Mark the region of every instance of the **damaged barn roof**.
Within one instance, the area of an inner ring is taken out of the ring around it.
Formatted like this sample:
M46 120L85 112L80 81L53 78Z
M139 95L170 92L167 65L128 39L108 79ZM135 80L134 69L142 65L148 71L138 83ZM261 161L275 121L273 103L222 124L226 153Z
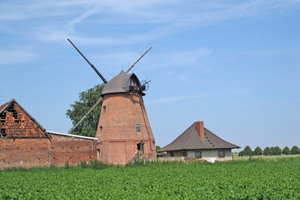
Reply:
M6 103L1 106L0 107L0 113L1 115L3 111L4 112L7 108L9 108L11 104L15 103L30 119L40 128L41 128L41 130L45 132L46 130L43 126L36 121L24 108L14 99L12 99L12 100Z

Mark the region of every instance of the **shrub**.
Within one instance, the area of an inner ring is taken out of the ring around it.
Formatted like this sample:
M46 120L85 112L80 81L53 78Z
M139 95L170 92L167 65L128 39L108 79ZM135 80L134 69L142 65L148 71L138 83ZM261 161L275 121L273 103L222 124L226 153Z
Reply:
M69 163L70 162L66 161L65 166L66 169L69 169L70 167Z
M87 166L87 162L85 161L81 161L80 165L82 169L85 169Z
M238 153L238 156L245 156L245 152L243 151L242 151Z
M93 161L92 160L90 165L93 169L97 170L102 169L104 169L108 167L108 165L96 160Z

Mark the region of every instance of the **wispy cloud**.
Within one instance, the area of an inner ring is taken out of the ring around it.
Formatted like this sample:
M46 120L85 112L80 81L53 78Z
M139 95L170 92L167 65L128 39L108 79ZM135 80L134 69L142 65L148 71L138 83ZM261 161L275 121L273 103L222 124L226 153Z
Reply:
M204 97L212 95L212 93L203 93L205 94L191 95L175 96L171 97L167 97L155 100L148 102L149 105L158 104L171 103L173 102L185 100L189 99L193 99L204 98Z
M20 63L25 62L31 61L36 58L37 55L33 52L27 49L17 49L15 50L0 50L0 65L4 65Z
M248 17L254 17L266 15L268 12L279 11L285 12L298 6L300 1L290 0L283 1L277 0L272 0L268 1L260 0L254 0L239 2L235 2L231 1L227 2L221 1L214 2L208 1L190 1L186 2L178 1L149 1L151 0L141 1L135 0L126 2L119 0L110 1L82 0L77 1L65 0L60 1L56 0L48 2L40 1L41 2L30 1L10 3L2 3L0 10L0 22L4 23L12 20L19 21L21 20L36 19L36 23L33 28L28 26L28 31L34 30L33 34L39 35L39 37L31 37L47 42L60 42L61 38L72 37L78 39L82 44L91 45L123 45L143 42L154 41L158 39L178 32L182 32L187 30L210 25L233 19ZM114 36L100 34L96 35L90 35L82 34L76 26L82 24L98 27L116 27L125 25L121 34L116 32ZM143 28L145 24L149 25L147 29L139 28L129 34L125 33L138 23ZM51 23L45 26L41 18L51 19Z

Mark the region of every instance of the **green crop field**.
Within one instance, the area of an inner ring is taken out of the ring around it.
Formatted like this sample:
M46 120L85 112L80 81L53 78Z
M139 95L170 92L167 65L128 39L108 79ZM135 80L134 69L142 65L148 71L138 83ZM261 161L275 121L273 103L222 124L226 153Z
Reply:
M188 163L148 164L144 166L110 167L104 169L96 170L89 168L83 169L79 167L66 169L42 169L22 170L0 171L0 199L135 199L133 200L142 199L300 199L300 157L291 159L272 161L239 161L223 163Z

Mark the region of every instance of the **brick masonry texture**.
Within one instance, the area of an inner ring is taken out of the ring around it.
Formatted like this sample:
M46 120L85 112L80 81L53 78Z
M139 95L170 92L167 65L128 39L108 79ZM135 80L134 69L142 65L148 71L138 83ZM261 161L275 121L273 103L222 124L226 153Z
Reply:
M97 159L96 154L96 142L95 140L91 140L79 138L56 135L51 134L52 139L51 142L51 164L58 166L64 166L67 162L71 165L77 165L81 163L83 161L90 162L91 160L95 160Z
M80 138L52 135L47 135L44 130L29 117L26 114L18 105L14 102L10 108L5 110L2 114L5 116L5 121L3 117L0 123L0 129L5 132L5 136L0 137L0 169L6 168L17 167L31 168L32 167L46 167L51 165L62 166L67 162L71 165L76 165L83 161L89 162L92 160L96 160L96 141Z
M103 99L102 110L98 125L96 136L98 139L98 143L97 147L100 151L100 156L98 159L106 163L121 164L125 164L131 160L137 151L137 145L142 142L144 145L144 157L151 158L156 157L155 141L147 115L142 96L137 94L122 93L122 94L106 94ZM140 132L137 132L136 125L140 125Z

